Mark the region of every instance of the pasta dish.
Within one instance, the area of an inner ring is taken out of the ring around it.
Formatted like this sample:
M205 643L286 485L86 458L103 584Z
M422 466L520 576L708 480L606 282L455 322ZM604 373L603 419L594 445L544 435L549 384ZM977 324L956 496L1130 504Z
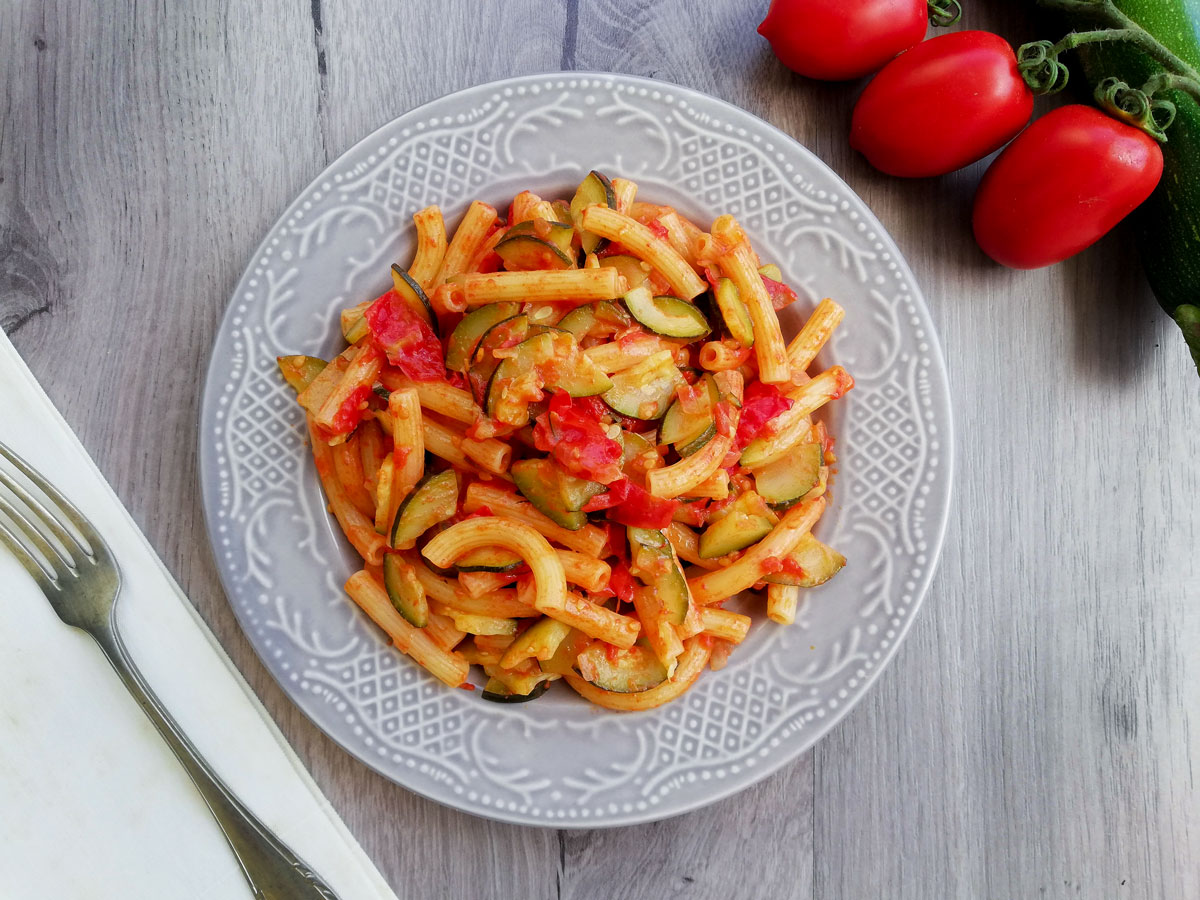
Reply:
M672 208L640 200L636 183L591 171L570 200L518 194L503 216L483 201L472 202L451 238L437 206L415 213L416 253L408 268L393 265L391 290L339 313L346 349L330 361L304 355L279 357L280 370L304 409L315 465L332 514L363 561L345 590L397 647L447 685L474 689L469 667L480 666L486 678L482 698L507 703L533 700L559 679L592 703L616 710L649 710L682 695L706 668L719 669L751 629L751 617L723 606L745 590L762 591L767 619L792 624L804 590L828 581L846 564L843 556L814 536L835 468L834 441L817 412L854 386L840 365L816 372L813 362L845 315L837 302L822 300L790 343L784 340L776 311L797 300L777 266L760 261L738 221L721 214L706 232Z

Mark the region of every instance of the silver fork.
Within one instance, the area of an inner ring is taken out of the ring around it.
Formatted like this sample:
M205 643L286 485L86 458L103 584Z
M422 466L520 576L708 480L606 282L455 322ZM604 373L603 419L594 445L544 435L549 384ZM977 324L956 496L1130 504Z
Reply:
M121 583L118 565L100 535L68 500L13 451L0 442L0 458L5 459L51 501L48 507L0 466L0 481L24 506L12 502L0 491L0 509L11 521L11 526L0 516L0 542L9 548L37 583L62 621L89 633L191 777L228 841L255 896L264 900L338 900L332 889L240 802L205 761L161 703L132 662L117 630L114 610Z

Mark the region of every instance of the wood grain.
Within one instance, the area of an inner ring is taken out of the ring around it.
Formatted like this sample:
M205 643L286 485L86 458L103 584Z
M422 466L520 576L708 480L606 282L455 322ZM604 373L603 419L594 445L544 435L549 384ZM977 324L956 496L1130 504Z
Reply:
M504 3L393 4L378 0L113 5L101 13L87 3L47 0L0 8L0 322L373 859L402 897L975 898L1075 897L1182 898L1200 893L1200 801L1193 725L1200 712L1200 509L1197 467L1200 391L1178 335L1156 308L1120 231L1072 262L1036 273L1011 273L988 264L969 237L969 202L982 166L933 181L905 182L878 175L847 148L845 134L857 85L815 85L782 70L754 30L766 3L514 0ZM738 104L783 128L823 158L863 196L898 240L925 290L947 354L957 419L957 499L940 571L910 637L868 698L810 754L744 793L668 822L611 831L559 832L502 825L442 808L394 786L353 761L297 712L255 658L221 592L204 533L195 472L195 424L207 351L233 285L261 236L303 185L356 140L405 110L459 88L500 77L563 68L623 71L692 86ZM1035 35L1017 4L970 3L966 26L997 30L1019 42ZM123 352L131 332L146 338L139 353Z

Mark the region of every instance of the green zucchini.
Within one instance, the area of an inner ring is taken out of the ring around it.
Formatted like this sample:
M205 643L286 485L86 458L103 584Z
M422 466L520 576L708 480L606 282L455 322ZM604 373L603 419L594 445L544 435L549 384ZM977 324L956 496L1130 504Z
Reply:
M669 620L674 624L681 624L686 617L690 601L690 593L677 556L670 542L662 532L657 530L629 527L627 532L632 570L641 580L654 589L658 598L670 615Z
M511 465L510 472L519 491L533 506L561 527L571 530L580 530L587 522L587 515L581 511L568 509L561 492L559 474L561 470L548 459L528 459L515 462Z
M278 357L277 362L282 375L287 383L298 393L302 392L328 365L327 361L314 357L299 355Z
M731 279L723 277L719 279L713 292L717 306L731 336L745 347L752 347L754 343L753 325L747 308L741 297L737 287Z
M417 538L433 526L454 516L458 501L458 482L454 471L449 469L442 472L426 476L405 499L397 511L389 541L390 546L395 549L407 549L413 547Z
M698 551L700 558L713 559L748 547L765 537L773 528L772 521L762 514L763 499L754 491L748 491L737 498L724 516L708 525L700 537Z
M386 553L382 564L385 588L393 606L413 627L422 628L428 624L428 602L424 589L413 573L412 569L399 554Z
M556 221L542 220L535 220L522 222L512 226L506 233L504 240L517 236L526 235L531 235L550 242L560 250L574 264L575 251L572 246L574 231L572 225Z
M484 405L494 375L502 360L495 357L494 350L518 345L528 337L530 325L528 316L521 314L498 322L484 332L483 336L477 342L468 371L469 381L474 397L479 404Z
M593 253L602 248L608 241L598 236L582 230L579 223L583 210L590 205L600 204L615 210L617 207L615 194L610 180L602 174L593 170L584 179L579 186L570 204L570 210L575 227L580 237L581 246L585 253Z
M543 672L551 674L563 675L575 673L578 654L590 644L592 640L588 635L576 629L572 628L568 634L558 645L553 655L547 660L540 662Z
M511 653L522 659L548 660L553 658L559 647L572 631L573 627L547 616L539 620L515 638L505 652L506 656Z
M786 556L800 567L803 574L799 575L783 572L772 573L763 578L767 582L793 585L807 588L818 586L828 581L844 567L846 560L844 556L826 545L812 535L807 533Z
M571 257L550 241L531 234L527 235L521 234L506 238L495 245L495 252L500 256L506 270L511 271L569 269L574 267L574 262Z
M756 492L771 505L789 505L805 495L818 483L824 456L821 444L815 440L801 443L779 459L754 472Z
M372 301L365 301L352 307L343 310L340 314L340 323L343 336L348 344L355 344L369 333L369 326L365 318L365 313Z
M513 396L510 389L516 380L533 377L540 387L564 390L573 397L595 396L611 388L614 382L578 350L578 344L569 332L546 326L532 326L541 332L517 345L514 354L501 360L491 376L486 392L485 407L488 415L497 421L520 427L529 421L529 401L518 394Z
M758 273L763 276L777 282L782 282L783 278L781 270L777 264L767 264L759 267Z
M570 203L562 199L556 199L550 202L558 222L573 228L573 223L574 219L571 212Z
M692 455L705 447L716 435L715 422L707 425L704 430L695 438L688 442L680 444L675 448L681 458L685 458Z
M590 682L605 690L622 693L636 693L648 690L666 681L668 676L667 669L651 650L639 645L613 652L602 643L595 643L579 654L580 668L592 674Z
M417 281L398 265L392 264L392 273L394 289L408 307L423 319L431 328L436 336L440 336L440 330L438 321L428 297Z
M610 301L601 301L591 304L581 305L565 315L558 323L558 327L573 334L578 341L592 337L607 337L631 325L632 321L627 313L617 304Z
M611 376L612 387L602 394L604 401L614 410L629 417L646 420L654 420L663 416L675 397L676 390L686 383L673 361L670 351L662 351L648 357L634 366Z
M649 277L650 267L637 258L626 254L616 254L599 259L600 267L607 267L616 268L625 279L630 290L634 289L643 285Z
M455 561L454 566L458 571L475 572L504 572L516 569L524 564L523 558L509 550L497 547L481 547L470 551L460 557Z
M1180 327L1200 374L1200 101L1181 91L1167 91L1159 95L1175 104L1176 114L1163 145L1164 173L1158 188L1131 216L1142 262L1157 301ZM1200 69L1200 4L1194 0L1115 0L1115 5L1172 52L1195 69ZM1113 75L1131 86L1140 87L1152 76L1164 72L1163 67L1132 42L1111 41L1078 48L1084 72L1092 86ZM1066 23L1079 30L1089 30L1105 23L1100 10L1094 12L1081 8L1065 14ZM1056 9L1055 2L1040 2L1041 6Z
M705 373L701 380L708 390L709 407L701 412L689 413L684 410L678 399L674 401L663 418L660 434L661 443L676 445L676 449L697 440L710 429L715 433L715 408L720 399L717 386L711 374Z
M696 339L709 335L711 330L703 314L694 304L673 296L654 296L646 286L642 285L627 292L623 299L632 316L652 332L669 337Z
M537 699L545 693L549 685L547 681L539 681L528 694L515 694L499 678L490 677L481 693L482 699L492 702L511 704L512 703L522 703Z
M448 370L462 372L466 372L476 348L484 334L494 325L517 316L520 310L519 303L501 302L479 307L466 315L454 329L448 342L445 362Z

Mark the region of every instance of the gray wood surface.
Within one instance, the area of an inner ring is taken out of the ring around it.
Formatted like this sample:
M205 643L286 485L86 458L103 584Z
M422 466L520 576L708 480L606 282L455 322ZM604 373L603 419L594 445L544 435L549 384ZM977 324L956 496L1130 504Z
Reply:
M933 181L903 182L878 175L848 148L845 135L856 85L815 85L781 70L754 31L767 2L638 0L393 3L382 0L201 0L169 4L10 0L0 6L0 322L363 845L401 897L657 898L1184 898L1200 896L1200 744L1193 734L1200 711L1200 385L1175 330L1160 313L1120 232L1071 262L1032 274L1003 271L982 258L969 236L969 201L981 167ZM879 213L923 283L948 357L958 429L956 503L941 567L911 635L867 699L809 754L747 792L676 820L620 830L566 833L501 825L438 807L383 780L347 756L297 712L255 658L222 594L203 530L195 462L199 386L216 325L250 251L299 189L360 136L415 105L473 83L560 67L628 72L685 84L730 100L785 129L827 161ZM967 5L966 26L1000 31L1018 43L1035 35L1019 5L977 0ZM150 339L136 354L123 349L131 329Z

